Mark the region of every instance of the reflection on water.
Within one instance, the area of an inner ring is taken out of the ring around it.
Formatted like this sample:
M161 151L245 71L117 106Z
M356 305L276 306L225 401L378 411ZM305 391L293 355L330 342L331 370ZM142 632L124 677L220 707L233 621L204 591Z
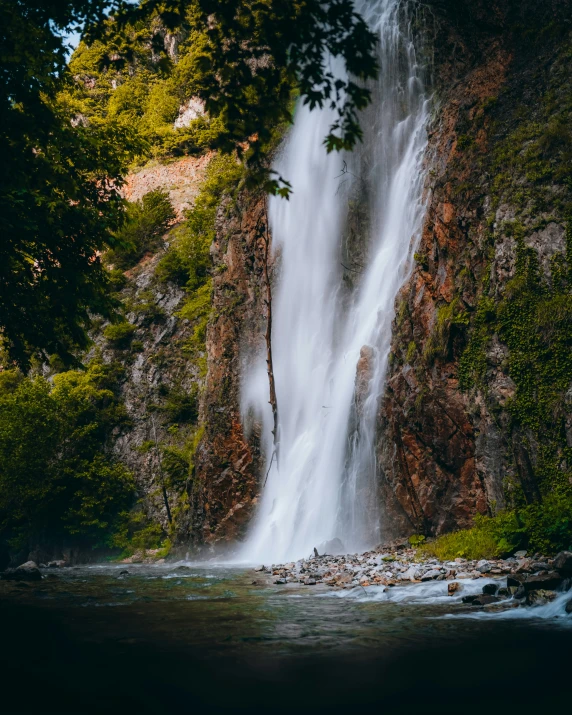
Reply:
M568 619L552 603L553 615L527 609L527 622L502 614L478 613L460 602L461 595L479 592L486 580L465 581L462 594L446 597L446 581L383 590L371 587L337 592L293 586L251 585L260 575L239 568L180 564L175 566L96 566L59 570L37 584L0 583L3 631L0 667L10 683L32 678L38 687L18 695L15 712L194 712L327 712L346 711L349 707L383 704L385 713L418 711L407 699L421 699L423 712L441 712L453 693L464 700L463 712L479 712L491 696L527 712L535 701L534 684L548 677L552 686L538 695L544 704L558 705L565 689L557 680L559 668L566 669L572 637ZM511 678L527 681L525 693L515 688Z

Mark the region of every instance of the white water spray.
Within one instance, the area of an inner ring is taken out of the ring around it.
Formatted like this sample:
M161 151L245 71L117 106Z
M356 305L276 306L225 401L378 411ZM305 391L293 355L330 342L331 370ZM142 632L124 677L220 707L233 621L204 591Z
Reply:
M314 548L338 537L348 552L374 546L380 533L375 452L376 418L387 365L396 295L408 272L423 218L423 160L427 139L428 107L422 75L405 11L406 0L363 0L360 10L379 36L380 77L373 88L373 103L363 115L364 142L361 148L347 157L327 153L322 142L334 117L331 112L300 108L276 170L291 181L294 192L290 200L272 199L269 206L274 248L279 254L279 271L273 306L273 355L279 414L280 463L271 465L259 508L241 555L245 560L275 562L309 556ZM262 359L243 380L243 414L254 412L263 423L263 447L269 461L273 452L266 369Z

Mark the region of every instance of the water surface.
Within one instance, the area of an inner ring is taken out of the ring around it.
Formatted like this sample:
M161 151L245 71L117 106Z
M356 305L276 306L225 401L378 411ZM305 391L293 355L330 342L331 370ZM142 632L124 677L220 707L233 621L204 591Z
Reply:
M246 569L187 564L180 566L94 566L54 571L53 577L27 587L0 581L2 628L1 669L3 680L1 712L68 713L123 713L342 712L368 707L384 713L505 712L538 712L561 707L568 701L567 682L572 641L571 620L560 615L549 617L542 611L528 611L526 620L485 614L476 619L474 610L437 592L445 583L394 589L389 598L378 590L333 592L320 588L251 584L261 576Z

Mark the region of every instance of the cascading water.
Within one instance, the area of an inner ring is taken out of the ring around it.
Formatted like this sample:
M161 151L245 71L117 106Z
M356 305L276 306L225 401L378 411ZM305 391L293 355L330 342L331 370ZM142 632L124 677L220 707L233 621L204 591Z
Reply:
M380 533L375 452L376 418L389 352L396 294L407 275L423 215L423 159L427 140L428 102L410 28L406 0L363 0L360 10L379 37L380 76L373 88L373 103L363 115L364 144L351 155L327 154L322 142L334 117L329 110L313 111L300 107L277 168L292 183L294 192L289 201L273 198L270 202L270 220L279 269L273 304L273 356L279 415L279 463L267 464L268 474L259 509L240 557L246 560L276 562L308 556L313 548L339 537L348 552L373 546ZM244 379L242 397L244 414L253 412L263 423L263 445L269 463L273 452L266 368L262 359Z

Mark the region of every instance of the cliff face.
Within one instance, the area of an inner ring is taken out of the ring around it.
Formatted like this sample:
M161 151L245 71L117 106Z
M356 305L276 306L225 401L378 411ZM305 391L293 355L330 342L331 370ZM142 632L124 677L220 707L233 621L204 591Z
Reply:
M554 291L555 267L566 259L565 235L570 203L571 93L570 78L570 2L460 4L455 14L443 3L437 16L435 78L439 109L430 137L426 219L413 273L397 299L390 370L379 416L378 450L386 532L435 534L470 525L475 513L493 513L519 497L528 502L540 497L547 459L564 480L567 465L555 465L568 443L561 429L570 421L565 395L571 375L563 375L543 418L534 405L525 406L525 395L540 402L547 386L531 365L525 368L518 362L526 351L516 338L519 310L531 309L529 333L537 335L529 350L545 351L538 365L560 358L550 354L550 337L536 319L537 313L515 281L527 279L517 265L523 261L538 265L537 293ZM552 437L543 430L553 418ZM564 344L571 337L563 330Z
M476 513L492 513L519 500L540 500L547 484L571 478L572 416L568 389L572 380L570 314L561 296L568 295L572 273L572 230L567 228L572 205L572 121L570 0L470 2L439 0L423 19L431 50L436 107L427 156L426 217L412 275L398 294L386 391L380 405L377 453L383 517L382 532L386 538L414 533L436 534L470 525ZM152 319L147 309L129 312L143 350L125 360L129 374L123 389L133 428L118 437L116 448L135 473L150 517L169 528L160 485L159 449L155 449L149 404L164 405L171 392L201 390L187 477L168 492L177 513L173 535L179 544L214 547L242 538L253 514L263 477L258 428L245 435L240 412L240 382L245 361L264 347L264 234L266 218L264 197L244 192L218 207L215 239L211 247L212 303L206 338L206 370L188 358L183 347L194 327L176 314L185 293L171 284L161 286L152 279L159 254L145 259L131 272L125 298L158 306ZM156 187L169 187L178 213L191 204L196 187L189 175L201 176L200 160L188 158L135 176L128 189L133 199ZM181 448L190 432L158 418L159 443Z
M264 299L264 242L266 222L266 197L244 193L235 201L225 200L218 210L216 238L211 248L213 264L213 295L212 312L207 332L208 371L201 406L201 419L205 432L196 454L193 496L193 522L189 527L189 534L195 542L204 543L212 547L219 542L231 542L244 535L255 506L260 487L262 463L259 448L259 437L256 426L250 436L245 436L240 408L240 382L244 364L254 352L263 348L266 310Z

